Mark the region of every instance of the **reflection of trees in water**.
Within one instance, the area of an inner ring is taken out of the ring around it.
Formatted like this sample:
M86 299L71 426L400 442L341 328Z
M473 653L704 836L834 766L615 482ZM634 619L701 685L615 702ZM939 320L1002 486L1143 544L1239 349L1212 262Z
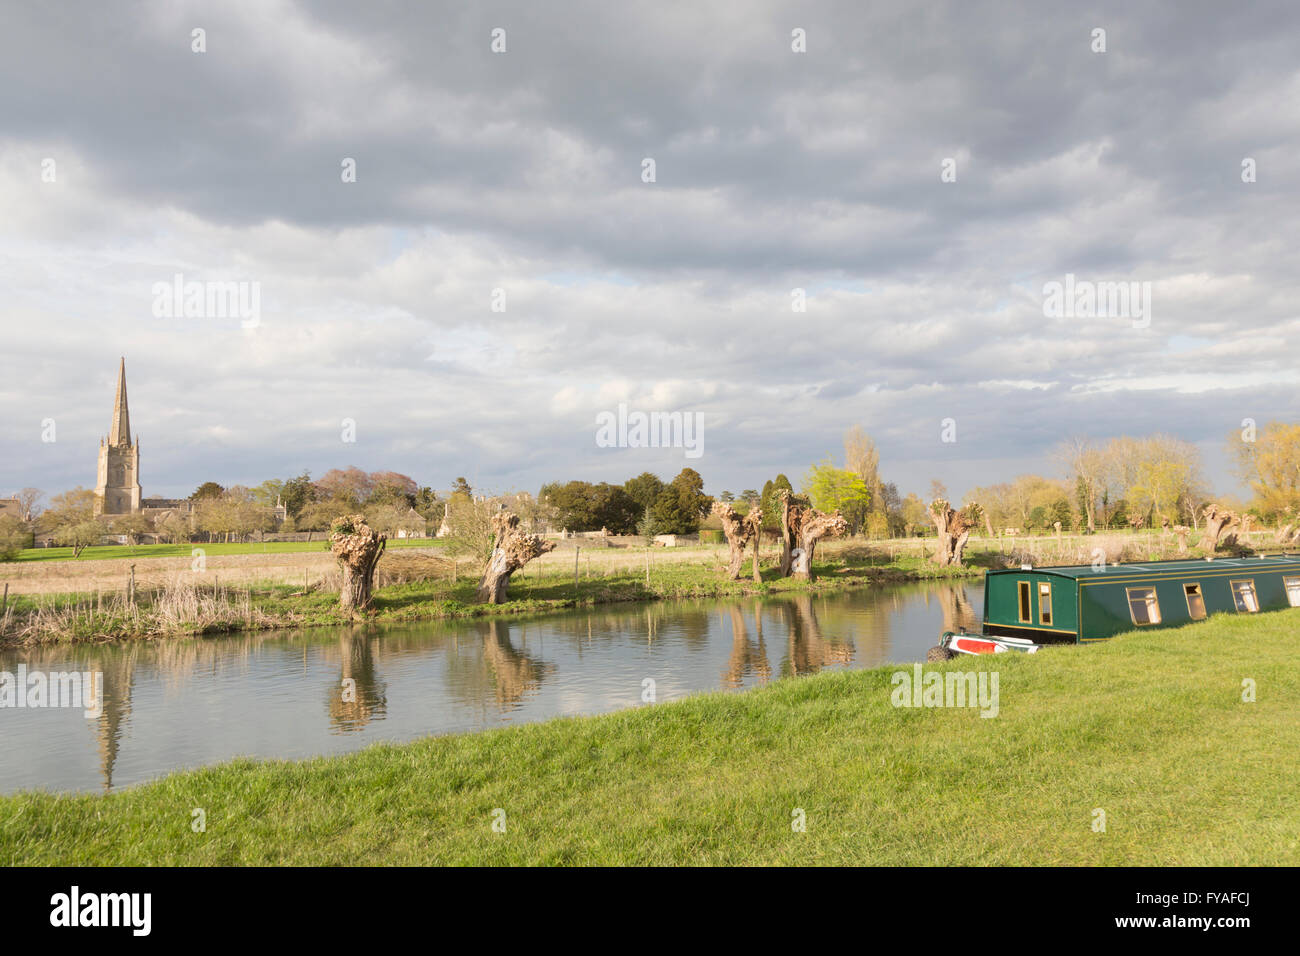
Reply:
M820 633L831 636L829 643L830 655L822 660L822 664L854 664L868 667L877 665L888 659L896 633L895 615L901 613L902 605L897 594L883 590L869 589L831 598L817 598L815 604Z
M508 628L495 619L487 621L487 630L483 637L483 650L484 660L491 671L497 703L504 706L518 703L524 696L538 689L543 679L554 671L554 665L538 661L515 647L511 642Z
M373 719L382 719L386 712L386 683L379 678L376 665L376 652L380 641L375 633L348 631L340 634L339 643L341 677L329 689L328 705L331 726L342 732L352 732L362 729ZM350 679L356 683L350 693L343 682Z
M756 605L754 614L755 638L750 640L746 627L744 613L739 606L733 605L728 608L732 635L732 649L727 665L722 674L723 686L735 688L742 686L746 678L752 674L760 685L767 683L771 676L771 668L767 655L762 633L762 605Z
M934 587L933 592L927 592L926 598L928 603L931 593L939 603L943 619L942 629L946 631L974 630L979 622L979 618L967 594L964 586L957 584L945 584Z
M710 637L710 614L708 608L692 604L679 608L679 615L676 624L683 642L691 648L701 648L708 645Z
M851 637L824 637L812 596L807 594L793 595L785 605L789 615L787 654L782 663L781 676L787 676L813 673L828 665L842 665L851 663L855 655L855 646Z
M96 739L102 783L109 790L132 720L132 700L136 676L145 684L156 674L164 688L176 689L219 675L238 675L281 665L295 671L299 654L304 676L312 660L340 671L340 681L328 686L330 726L342 732L355 731L386 715L386 685L377 675L385 660L400 658L423 661L439 655L445 660L448 699L476 707L511 707L539 689L556 667L540 661L530 638L557 639L581 651L632 640L657 645L663 635L692 648L707 643L713 633L731 644L721 683L729 688L770 681L773 671L763 636L775 624L786 628L786 650L778 668L781 675L812 673L826 666L856 661L870 667L887 659L901 621L914 621L922 603L933 610L936 601L946 630L978 629L980 609L970 599L980 591L964 584L935 582L828 600L805 594L750 604L727 602L658 602L632 608L611 606L509 627L499 619L439 622L373 629L368 637L353 629L243 634L203 640L169 640L145 643L50 645L9 650L0 656L0 669L14 671L20 661L31 670L102 672L103 715L85 722ZM342 677L356 681L356 701L342 701Z

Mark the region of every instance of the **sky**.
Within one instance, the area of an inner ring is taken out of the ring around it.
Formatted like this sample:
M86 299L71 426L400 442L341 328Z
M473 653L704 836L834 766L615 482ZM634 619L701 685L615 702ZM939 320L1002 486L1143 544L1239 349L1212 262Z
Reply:
M124 356L145 496L183 496L208 479L230 486L348 466L399 471L441 490L463 475L480 491L531 491L551 480L623 481L634 474L696 468L710 493L757 488L781 471L798 484L812 462L841 455L844 429L858 423L878 442L883 477L924 496L936 477L954 494L1025 472L1060 475L1051 450L1065 436L1167 433L1199 445L1212 486L1239 492L1227 444L1244 422L1299 418L1300 5L1292 3L791 3L267 2L4 4L0 57L0 492L94 486L98 440L108 433L119 356ZM679 412L698 423L697 448L617 447L598 441L598 416L628 412ZM257 315L166 308L161 291L181 281L257 288ZM1052 312L1047 288L1135 282L1134 306Z

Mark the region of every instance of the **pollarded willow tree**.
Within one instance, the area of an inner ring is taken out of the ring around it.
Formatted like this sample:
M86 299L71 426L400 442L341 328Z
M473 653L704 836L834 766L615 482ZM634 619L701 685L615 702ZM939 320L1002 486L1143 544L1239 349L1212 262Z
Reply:
M711 510L712 514L718 518L729 547L728 580L735 580L739 578L746 547L754 532L754 525L736 513L731 504L719 501L715 502Z
M849 528L846 519L837 511L827 514L795 501L789 493L783 490L780 494L782 517L782 545L781 568L782 576L792 576L806 580L812 580L812 563L817 543L824 538L844 536Z
M367 609L371 603L375 568L386 547L387 536L370 528L361 514L336 517L330 524L331 551L338 561L343 575L340 597L340 608L352 612Z
M760 549L763 530L763 511L757 502L753 502L743 521L743 527L753 544L753 555L752 576L754 583L761 583L760 566Z
M1284 545L1291 543L1300 544L1300 527L1295 522L1294 515L1292 509L1288 508L1280 512L1278 520L1279 525L1274 538L1275 542Z
M930 518L936 529L938 539L936 551L933 557L934 562L941 566L961 566L963 553L971 532L978 524L982 510L979 505L971 504L959 511L953 509L947 499L941 497L935 499L928 508Z
M511 575L531 560L556 548L556 543L547 541L537 535L519 531L519 515L503 511L493 516L491 520L494 536L492 552L478 589L479 599L492 604L504 604L507 599Z
M1221 507L1215 502L1204 507L1203 514L1205 520L1203 536L1198 545L1212 555L1219 546L1229 546L1235 544L1238 531L1242 530L1242 518L1235 512Z

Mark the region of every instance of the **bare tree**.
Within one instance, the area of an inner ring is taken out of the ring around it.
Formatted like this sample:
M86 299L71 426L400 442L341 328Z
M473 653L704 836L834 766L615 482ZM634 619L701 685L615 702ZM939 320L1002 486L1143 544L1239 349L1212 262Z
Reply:
M868 434L857 424L846 430L843 441L846 469L862 478L870 494L869 510L871 514L883 516L887 524L888 509L885 499L885 486L879 475L879 450Z
M31 487L25 487L16 494L22 514L21 517L24 522L31 522L41 513L40 502L44 497L44 493L39 489Z
M779 566L779 572L782 577L789 577L791 572L792 556L795 546L795 533L792 526L792 510L800 506L793 503L791 494L787 491L783 490L778 493L778 501L780 509L780 530L782 547Z
M72 547L74 557L78 557L85 548L98 543L104 532L104 526L94 519L94 510L97 500L93 491L80 487L52 497L50 508L41 515L38 523L51 532L57 545Z
M938 539L936 551L933 560L941 566L961 566L964 549L973 528L977 526L981 510L978 504L972 504L960 511L954 510L947 499L939 497L932 502L928 510L932 522L936 528Z
M760 566L760 549L763 530L763 513L757 502L752 502L749 510L743 520L744 529L753 542L753 559L752 578L755 583L761 583Z
M739 578L746 547L752 533L752 528L746 525L743 519L735 511L729 503L718 501L712 506L711 513L719 519L723 533L727 541L729 548L728 579L735 580Z
M387 536L370 528L360 513L336 518L330 528L331 551L336 557L344 574L340 595L340 607L347 611L364 610L370 606L375 568L386 546Z
M1203 512L1205 520L1204 534L1198 545L1212 555L1219 546L1230 546L1236 542L1236 533L1242 526L1242 519L1237 513L1213 503L1206 506Z
M475 569L484 568L492 553L495 534L494 518L502 511L499 502L486 499L480 500L458 492L448 500L444 517L447 532L444 536L448 550L453 556L468 555L475 559Z
M848 529L847 522L838 511L828 514L821 512L801 503L795 502L789 492L781 491L782 519L782 539L783 543L781 571L783 576L793 576L807 580L812 580L811 568L817 542L826 537L844 536Z
M478 597L490 604L506 603L511 575L532 559L555 549L555 542L545 541L540 536L519 531L519 516L509 512L500 512L492 517L491 523L494 531L495 541L489 561L478 588Z
M1095 531L1095 514L1097 502L1104 484L1106 465L1105 454L1086 437L1073 436L1056 448L1056 456L1066 468L1067 472L1081 488L1087 526L1090 533Z

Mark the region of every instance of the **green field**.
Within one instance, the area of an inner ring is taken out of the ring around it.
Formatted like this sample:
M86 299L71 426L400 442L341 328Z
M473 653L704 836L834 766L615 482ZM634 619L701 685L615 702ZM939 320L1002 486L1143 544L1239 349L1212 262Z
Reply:
M319 539L308 542L193 543L92 546L85 549L74 559L72 547L31 548L22 550L13 560L22 562L76 560L80 561L107 560L128 558L137 559L179 557L191 557L193 550L197 548L212 556L319 551L329 550L328 534L322 532ZM440 547L444 543L438 539L391 539L386 543L388 548L421 547Z
M1100 645L961 659L926 670L998 672L1000 715L984 720L975 709L892 707L892 667L790 679L745 693L714 693L598 717L565 719L297 762L238 762L187 772L108 796L17 795L0 799L0 863L53 865L392 864L573 864L1294 865L1300 861L1300 678L1295 641L1297 611L1221 617L1180 629L1130 633ZM206 832L191 831L194 807L206 812ZM1243 680L1255 681L1257 702L1243 702ZM505 811L505 833L492 830L496 810ZM807 832L791 827L801 809ZM1093 827L1105 811L1104 833Z
M939 567L917 556L898 556L891 565L867 549L847 549L814 563L814 582L782 577L774 566L763 568L763 581L754 583L747 574L732 582L713 557L653 565L649 577L638 567L580 569L576 579L567 562L529 566L514 575L505 605L484 604L477 598L477 574L452 577L438 567L427 577L377 588L366 620L383 623L538 613L610 603L708 597L731 597L813 591L824 592L882 583L930 579L960 579L983 573L978 567ZM118 594L107 604L86 593L51 593L10 596L9 608L14 620L0 635L0 645L112 639L151 638L291 627L336 626L353 622L352 616L340 610L337 590L304 588L297 584L243 584L221 587L215 573L177 586L139 592L135 607L127 607ZM433 559L414 555L416 565Z

